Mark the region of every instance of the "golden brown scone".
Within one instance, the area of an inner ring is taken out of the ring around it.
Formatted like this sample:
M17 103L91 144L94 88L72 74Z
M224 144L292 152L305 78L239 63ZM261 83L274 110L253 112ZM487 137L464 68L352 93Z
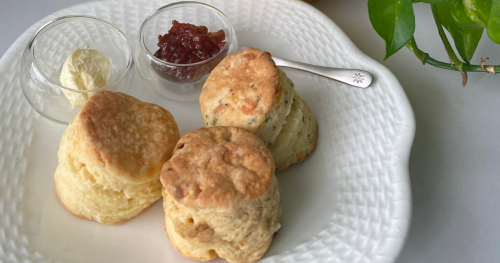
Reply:
M219 256L230 262L248 262L260 259L270 246L274 233L280 228L281 218L281 211L278 181L274 174L274 163L270 152L258 137L242 129L235 127L212 127L197 129L183 136L178 143L170 160L165 163L161 175L161 181L164 187L165 230L174 247L185 256L192 259L207 261Z
M161 197L161 184L159 180L159 176L162 166L171 156L174 147L180 137L177 125L172 115L166 110L159 106L141 101L123 93L105 91L97 93L91 97L68 127L62 137L58 154L59 164L55 173L55 182L57 195L68 211L77 216L108 224L120 224L136 216Z
M212 71L205 84L200 96L200 105L205 127L218 126L234 126L242 128L258 136L272 152L276 166L277 171L283 170L292 164L302 161L315 150L317 139L317 122L310 109L294 88L294 84L281 69L274 64L269 53L252 48L248 48L228 56ZM298 122L304 116L311 121ZM301 99L296 99L294 109L292 103L294 96Z
M274 142L280 131L291 108L291 103L293 96L293 84L283 71L277 68L269 53L252 48L248 48L242 51L229 55L212 71L203 87L199 100L205 127L218 126L234 126L242 128L257 135L268 146Z
M318 135L318 127L316 119L306 102L301 98L297 91L294 91L294 95L291 112L286 118L286 122L276 140L269 148L274 158L276 169L278 171L284 170L292 164L300 162L313 153L316 147Z

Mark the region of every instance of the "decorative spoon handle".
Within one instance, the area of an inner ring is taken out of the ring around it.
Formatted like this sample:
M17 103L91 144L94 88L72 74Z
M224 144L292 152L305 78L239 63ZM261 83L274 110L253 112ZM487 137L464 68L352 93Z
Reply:
M273 56L272 58L277 66L284 67L292 68L315 74L335 80L355 87L362 88L367 88L372 84L374 79L372 74L368 71L356 69L347 69L328 67L314 65L280 58ZM240 45L238 50L243 50L248 48Z
M370 72L362 70L356 69L348 69L336 68L320 66L278 58L273 56L276 66L292 68L308 72L332 79L355 87L362 88L367 88L372 84L373 80L373 76Z

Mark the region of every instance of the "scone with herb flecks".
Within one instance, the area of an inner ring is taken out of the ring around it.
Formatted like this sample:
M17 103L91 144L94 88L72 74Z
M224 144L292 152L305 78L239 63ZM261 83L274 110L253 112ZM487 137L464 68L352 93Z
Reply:
M199 100L205 127L220 126L234 126L242 128L258 136L272 152L277 170L280 171L295 163L300 162L313 153L316 147L318 132L317 122L309 107L295 90L293 83L281 69L275 65L270 53L251 48L247 48L226 57L211 73L203 87Z

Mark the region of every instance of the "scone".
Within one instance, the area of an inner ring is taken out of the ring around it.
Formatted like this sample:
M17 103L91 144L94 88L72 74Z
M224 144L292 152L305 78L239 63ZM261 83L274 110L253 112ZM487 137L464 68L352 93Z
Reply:
M159 177L163 164L170 158L175 145L180 137L177 125L171 114L162 107L141 101L123 93L104 91L93 95L66 129L62 137L58 154L59 163L54 176L57 195L67 210L76 216L108 224L120 224L136 216L161 197L161 184Z
M257 135L271 151L278 171L286 169L290 165L301 161L315 150L317 139L317 122L308 106L294 89L294 84L280 68L276 66L269 53L252 48L248 48L226 57L211 73L203 87L199 100L205 127L220 126L234 126L242 128ZM304 124L296 123L294 119L304 117ZM293 123L287 125L288 121ZM294 108L296 112L292 112Z
M252 48L248 48L242 51L229 55L213 69L204 85L199 99L205 127L218 126L237 126L255 134L262 140L266 146L270 146L276 139L285 121L285 117L289 114L293 97L293 82L273 62L269 53Z
M212 127L197 129L183 136L178 143L170 160L165 163L161 175L161 181L164 187L165 230L174 247L185 256L192 259L206 261L218 256L230 262L250 262L260 259L270 246L274 233L280 228L281 218L280 194L278 182L274 173L274 163L270 152L258 137L242 129L234 127Z
M314 152L316 147L318 134L318 127L316 119L305 101L300 96L298 92L294 90L294 96L291 110L289 114L286 118L286 123L284 124L280 133L273 144L269 148L273 156L276 166L276 170L279 171L284 170L292 164L300 162L306 158Z

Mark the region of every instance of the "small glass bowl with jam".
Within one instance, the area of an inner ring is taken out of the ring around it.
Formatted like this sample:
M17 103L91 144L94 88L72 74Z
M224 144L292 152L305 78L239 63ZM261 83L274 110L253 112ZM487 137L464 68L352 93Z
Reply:
M134 64L133 49L125 34L111 23L96 17L81 15L70 15L57 18L43 25L32 37L25 48L21 62L21 87L27 100L34 109L43 116L60 123L69 123L78 113L85 102L96 92L104 90L112 90L124 92L129 91L134 74L133 68ZM91 73L102 69L105 80L101 79L97 81ZM78 63L84 60L81 64L69 69L68 63ZM82 67L86 68L87 72L79 71ZM71 82L76 85L68 85L66 81ZM94 56L97 52L98 56Z
M219 9L203 3L186 1L187 2L178 2L161 7L145 19L140 29L136 53L137 69L143 81L151 90L165 98L177 101L188 101L197 100L204 82L213 68L227 55L236 51L238 47L236 35L232 26L225 15Z

